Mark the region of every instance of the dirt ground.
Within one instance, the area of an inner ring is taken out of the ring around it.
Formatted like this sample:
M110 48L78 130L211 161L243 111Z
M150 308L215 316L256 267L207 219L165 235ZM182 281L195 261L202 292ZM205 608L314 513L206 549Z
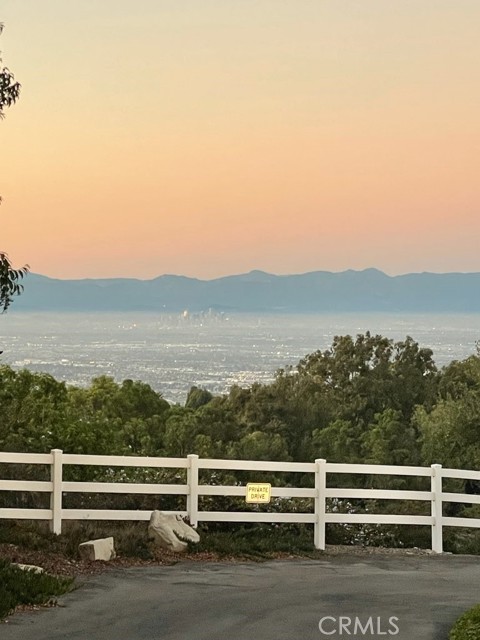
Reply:
M39 566L49 573L55 575L73 576L73 577L99 574L112 569L130 567L172 565L181 561L200 562L246 562L249 558L232 556L230 557L209 552L186 554L177 554L164 550L155 550L151 559L145 560L136 558L119 556L109 562L101 561L90 562L82 560L71 559L62 554L45 551L29 550L13 544L2 543L0 547L0 558L8 560L12 562ZM326 556L421 556L432 555L432 551L415 548L407 549L337 545L327 545L325 552L315 552L319 557ZM279 553L264 559L286 559L303 557L296 554Z

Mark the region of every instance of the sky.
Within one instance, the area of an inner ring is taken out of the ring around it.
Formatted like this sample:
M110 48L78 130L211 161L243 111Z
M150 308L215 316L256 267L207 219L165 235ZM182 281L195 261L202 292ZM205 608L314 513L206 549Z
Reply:
M87 0L0 0L0 21L6 25L0 40L3 62L22 84L21 98L0 123L0 250L6 251L17 267L27 262L34 272L61 278L110 277L152 278L167 272L207 279L259 269L278 274L376 267L392 275L409 272L480 271L480 1L474 0Z

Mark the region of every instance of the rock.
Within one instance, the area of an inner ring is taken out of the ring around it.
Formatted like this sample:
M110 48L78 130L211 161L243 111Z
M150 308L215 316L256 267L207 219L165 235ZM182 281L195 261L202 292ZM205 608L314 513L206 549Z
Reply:
M192 527L186 524L183 518L179 515L174 515L173 527L172 527L177 536L183 540L194 543L198 543L200 541L200 537L197 531Z
M41 567L35 565L16 563L12 563L12 566L14 566L22 570L26 571L30 571L34 573L44 573L44 569Z
M149 537L157 544L162 547L178 553L186 552L188 548L188 544L184 540L195 543L199 542L200 538L199 534L191 527L185 523L181 516L173 514L165 513L157 510L152 512L148 529Z
M116 557L114 546L114 537L108 537L108 538L92 540L79 544L79 550L80 556L83 560L92 561L101 560L108 561Z

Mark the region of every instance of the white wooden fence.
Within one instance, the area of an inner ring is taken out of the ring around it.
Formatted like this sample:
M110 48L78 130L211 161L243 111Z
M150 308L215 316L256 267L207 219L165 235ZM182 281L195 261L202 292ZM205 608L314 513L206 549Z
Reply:
M323 458L309 463L210 459L203 459L194 454L183 458L169 458L64 454L61 450L55 449L46 454L0 452L0 463L50 466L50 481L14 480L0 480L0 491L43 492L50 494L50 509L0 508L0 519L48 520L53 533L61 534L63 520L119 520L142 521L149 520L152 511L132 510L66 509L61 505L64 493L102 494L186 495L186 511L175 512L187 517L195 528L199 522L232 522L309 523L314 525L314 544L317 549L325 549L325 525L329 523L351 524L422 525L431 527L432 550L440 554L443 550L443 526L480 528L480 519L443 516L442 502L480 504L480 495L442 492L442 479L447 478L480 480L480 471L449 469L436 465L427 467L327 463ZM293 472L314 474L314 488L272 487L272 498L311 498L315 507L311 513L277 513L269 511L199 511L199 496L229 496L246 497L246 485L224 486L199 484L199 473L201 469L251 471L250 482L258 482L257 472ZM186 469L186 484L144 484L121 482L70 482L62 480L64 465L91 465L112 468L163 468ZM411 491L372 489L334 488L327 484L328 474L350 474L427 477L431 478L430 491ZM326 498L348 499L422 501L430 503L430 515L403 515L369 513L342 513L326 511Z

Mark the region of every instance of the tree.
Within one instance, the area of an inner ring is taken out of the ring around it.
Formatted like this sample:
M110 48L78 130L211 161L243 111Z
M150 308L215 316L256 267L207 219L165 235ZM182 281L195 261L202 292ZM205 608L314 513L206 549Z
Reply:
M18 295L23 291L23 286L19 281L25 276L28 271L28 265L25 266L19 269L14 269L6 253L0 251L0 312L5 312L13 301L13 296Z
M395 342L379 335L373 336L368 331L364 335L360 334L354 339L350 336L335 336L331 348L323 352L318 351L301 360L297 368L299 380L306 377L312 379L320 386L332 393L338 408L337 419L360 422L366 425L372 422L377 413L381 413L389 408L401 411L405 420L409 420L417 404L431 404L436 392L437 374L430 349L421 348L412 338L408 337L402 342Z
M15 295L19 295L22 291L24 287L19 282L28 271L28 264L20 269L14 269L9 259L8 255L4 252L0 251L0 312L5 312L12 302ZM0 119L4 118L4 109L15 103L19 96L20 90L20 84L16 82L13 74L6 68L2 66L2 59L0 55ZM3 30L3 24L0 23L0 35ZM2 199L0 195L0 204Z
M362 435L363 452L362 459L366 464L380 464L399 465L420 464L416 430L409 424L405 424L402 412L392 409L387 409L381 413L376 414L372 423L368 425L367 429Z
M2 59L0 55L0 119L4 117L4 113L3 112L5 108L10 106L15 103L19 96L21 85L17 82L16 82L13 74L8 68L2 67ZM0 34L2 33L4 24L0 23Z
M213 395L207 390L203 388L199 388L195 386L192 386L188 394L185 404L186 408L196 409L209 403L213 399Z
M471 356L462 362L454 361L444 369L439 385L437 400L431 410L427 407L417 407L414 418L420 433L424 463L429 464L437 462L450 467L477 469L480 464L480 356Z

